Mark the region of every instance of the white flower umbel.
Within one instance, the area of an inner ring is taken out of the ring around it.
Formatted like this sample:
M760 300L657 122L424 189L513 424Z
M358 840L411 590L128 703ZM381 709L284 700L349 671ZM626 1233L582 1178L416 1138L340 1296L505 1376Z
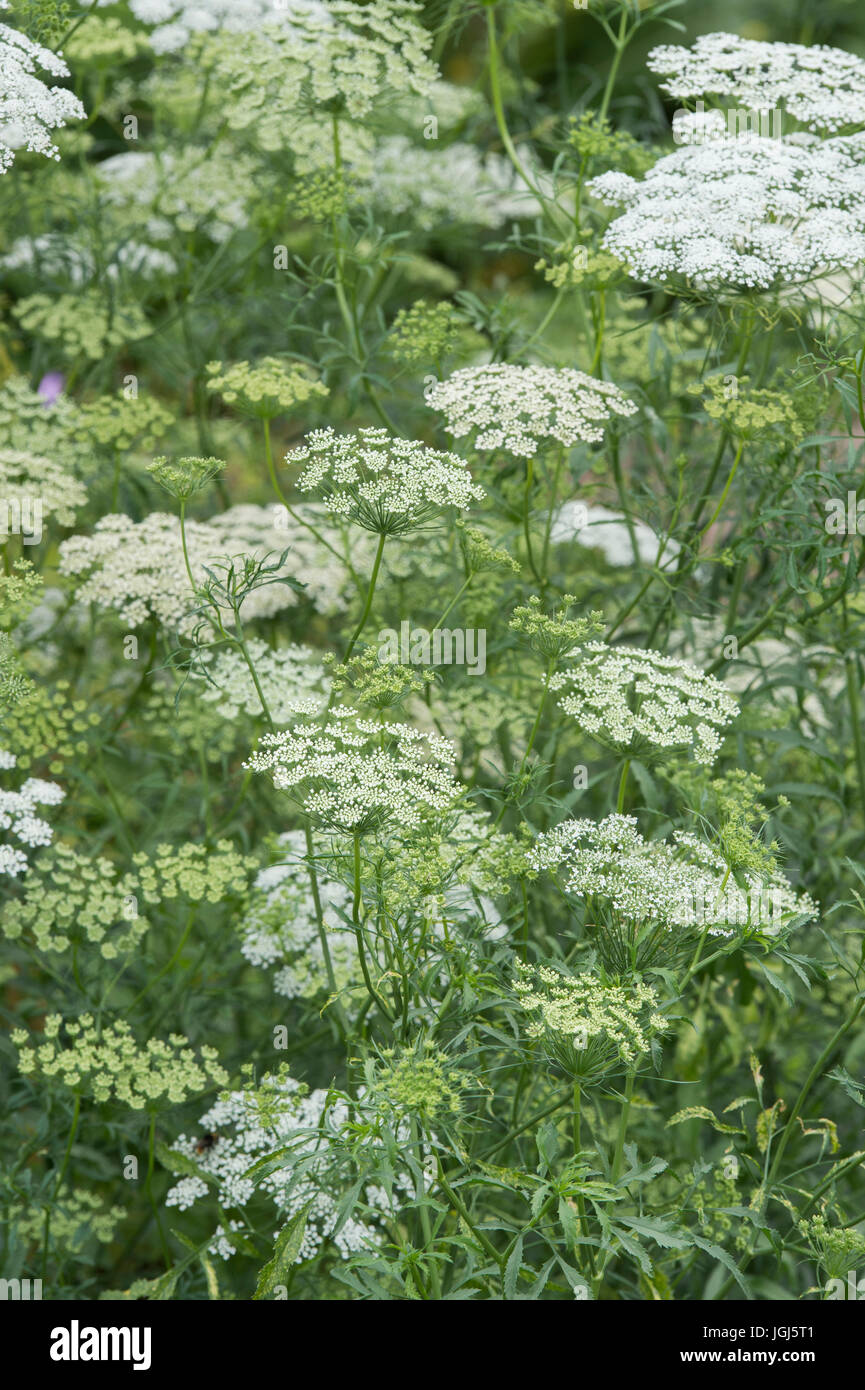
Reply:
M378 1187L365 1187L362 1196L363 1215L341 1220L340 1206L345 1193L345 1176L331 1147L350 1117L344 1100L332 1101L329 1090L317 1089L310 1092L292 1077L264 1075L258 1087L227 1093L200 1118L204 1136L177 1138L172 1150L189 1159L216 1181L216 1197L222 1208L245 1208L257 1190L271 1198L283 1223L309 1204L303 1239L296 1259L298 1263L316 1256L325 1241L331 1241L342 1258L377 1245L383 1236L376 1217L381 1211L391 1213L398 1194L407 1195L415 1191L410 1178L397 1172L391 1200ZM208 1195L209 1186L202 1178L191 1176L182 1178L166 1195L166 1204L184 1210ZM283 1160L274 1170L255 1181L245 1174L256 1160L279 1151ZM226 1259L236 1252L229 1233L217 1228L211 1250Z
M540 450L553 445L570 446L580 442L596 442L602 440L605 427L613 416L631 416L638 408L612 383L596 379L576 369L496 364L459 369L445 380L432 386L426 396L427 405L444 415L447 429L457 439L473 433L475 446L480 450L504 450L518 457L531 458Z
M464 510L485 496L484 490L472 480L465 461L454 454L438 452L416 441L393 437L382 427L367 427L354 434L340 435L330 428L310 432L302 446L286 455L286 463L304 465L297 484L301 492L317 491L330 513L348 516L364 528L379 535L398 535L429 528L445 511Z
M635 756L656 756L658 751L688 750L696 761L711 766L721 746L721 731L737 715L737 702L722 682L683 661L650 650L611 647L602 642L592 642L581 648L570 658L575 664L552 675L548 687L559 694L558 704L581 728L616 749Z
M288 24L294 16L327 18L326 0L206 0L206 4L198 0L130 0L129 7L133 15L143 24L151 25L150 42L155 52L161 54L177 52L186 47L193 35L221 31L238 34L261 28L265 24L283 21ZM100 0L104 4L114 0Z
M865 59L840 49L821 45L806 46L790 43L758 41L723 32L700 35L691 48L677 45L661 45L650 52L646 63L650 70L667 78L661 89L676 99L690 99L705 95L726 99L753 111L783 110L813 131L832 131L865 124Z
M184 563L179 520L170 514L154 512L139 523L120 513L101 517L91 535L76 535L61 543L60 572L83 577L76 594L79 600L117 611L132 628L152 618L185 632L194 628L196 602ZM303 576L308 596L325 612L341 607L341 586L346 580L330 553L306 531L292 523L288 530L284 508L243 505L233 507L206 522L186 522L186 537L192 574L199 586L207 577L206 569L229 556L248 555L275 561L287 550L282 574ZM268 617L297 602L297 594L286 584L274 583L254 590L243 601L241 612L244 619Z
M52 459L22 451L0 450L0 546L5 544L13 527L24 536L28 525L39 526L39 534L34 539L41 540L41 524L49 518L67 527L75 522L76 508L83 506L87 499L86 489L70 472L68 468ZM34 510L38 503L38 515Z
M526 1029L527 1036L541 1039L551 1057L573 1076L583 1081L599 1078L616 1067L634 1068L649 1051L654 1034L665 1031L669 1025L659 1012L657 995L651 987L640 981L627 985L603 981L589 973L570 975L559 969L544 965L534 966L517 961L518 974L514 987L522 1007L531 1017Z
M29 778L16 790L0 788L0 831L2 838L0 845L0 876L17 877L26 872L28 865L27 857L21 846L36 848L51 845L54 830L36 811L40 806L60 804L66 793L57 784L38 778ZM17 760L15 755L5 750L0 750L0 768L7 771L15 767Z
M417 21L421 6L410 0L375 0L363 6L351 0L322 0L314 5L290 4L284 19L276 6L269 22L252 26L245 34L220 33L208 38L201 59L225 92L227 120L234 129L247 129L263 118L293 119L301 108L345 108L353 119L364 119L375 105L391 100L395 94L426 95L439 76L428 54L433 35Z
M265 735L246 765L258 772L271 771L276 788L292 791L305 813L325 827L356 835L391 824L414 828L433 815L442 813L453 806L462 792L453 777L454 745L436 733L424 733L401 723L380 723L363 718L356 710L340 707L321 719L298 723L288 730Z
M604 203L627 209L608 226L603 246L623 261L634 278L664 282L678 279L699 288L767 289L805 282L830 271L857 266L865 256L865 139L849 135L805 144L752 135L686 145L658 161L642 180L612 170L591 181L589 190Z
M782 874L746 875L744 888L734 878L722 857L691 833L676 830L671 841L646 841L638 831L636 817L614 814L597 823L589 820L570 820L539 836L531 861L536 869L561 870L565 892L585 900L587 919L603 931L622 929L629 941L645 929L687 938L706 929L711 935L729 936L757 931L768 936L777 935L794 917L813 918L817 910L809 896L797 894Z
M350 197L360 203L371 204L385 216L409 220L418 230L433 231L444 223L495 228L531 214L538 204L507 158L494 153L483 155L472 145L459 141L438 149L413 142L403 134L382 138L370 156L367 180L355 178Z
M274 649L258 638L248 637L246 646L274 724L287 724L296 714L298 702L310 700L321 710L327 701L323 668L314 649L294 644ZM202 666L194 671L194 678L201 683L199 697L225 719L235 720L241 711L255 718L262 713L261 702L248 665L242 653L236 649L225 649L212 656L208 653L203 654Z
M36 74L41 69L55 77L69 77L69 69L62 57L0 22L0 175L12 166L16 151L23 148L59 161L59 152L51 137L51 131L65 126L67 120L86 119L86 111L74 93L62 87L46 85Z
M176 151L169 149L160 152L129 150L93 165L93 176L101 196L119 220L127 220L138 235L161 243L196 231L204 234L217 243L226 242L236 230L250 226L253 203L268 195L262 184L261 165L242 151L217 145L211 149L193 144Z
M317 913L306 863L306 842L303 832L293 831L278 837L283 861L262 871L258 876L248 911L240 925L242 954L252 965L273 970L274 992L288 998L317 999L330 995L330 983L317 923ZM359 985L358 1001L366 996L358 958L356 939L350 927L351 895L341 882L330 877L326 869L319 866L316 872L319 899L329 947L333 975L343 1008L350 1009L349 992Z

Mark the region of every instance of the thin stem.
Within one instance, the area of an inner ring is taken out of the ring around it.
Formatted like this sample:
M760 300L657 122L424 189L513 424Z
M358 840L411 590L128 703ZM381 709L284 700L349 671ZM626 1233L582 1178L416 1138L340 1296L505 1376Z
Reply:
M617 814L622 814L624 806L625 796L631 759L626 759L623 764L619 784L616 809Z
M364 608L360 620L348 646L344 660L348 662L355 646L367 622L371 608L386 538L385 533L380 533L378 545L373 565Z
M710 529L720 514L722 510L731 486L735 478L744 451L744 441L741 441L738 448L725 485L717 505L709 520L699 533L698 541L702 539Z

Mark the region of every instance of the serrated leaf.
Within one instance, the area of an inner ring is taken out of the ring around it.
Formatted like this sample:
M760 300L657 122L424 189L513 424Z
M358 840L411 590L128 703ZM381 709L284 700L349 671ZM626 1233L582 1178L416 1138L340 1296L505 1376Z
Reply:
M285 1283L301 1249L311 1202L305 1205L282 1229L277 1236L272 1259L262 1267L253 1299L258 1301L271 1293L276 1285Z

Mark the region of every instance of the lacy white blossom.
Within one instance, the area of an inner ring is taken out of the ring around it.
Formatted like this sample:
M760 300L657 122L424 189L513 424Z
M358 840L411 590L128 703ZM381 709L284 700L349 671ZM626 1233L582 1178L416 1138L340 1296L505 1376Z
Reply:
M61 276L76 286L85 286L98 277L117 282L124 272L146 278L176 274L177 266L174 258L161 249L139 242L126 240L114 247L102 248L109 260L100 266L89 249L66 234L47 233L36 237L19 237L11 245L8 252L0 258L0 266L12 271L24 271L42 280L46 265L51 267L52 276Z
M411 0L373 0L363 7L350 0L322 0L314 6L290 5L284 21L275 10L270 22L254 25L244 35L218 33L207 40L202 59L226 93L226 114L233 129L253 127L261 117L292 117L300 107L337 103L345 106L352 118L360 119L389 95L411 92L425 96L439 75L428 54L433 36L416 20L421 8Z
M84 577L76 592L79 600L115 610L132 628L152 618L185 631L194 625L195 599L184 563L179 519L172 515L154 512L137 524L125 515L112 514L99 519L92 534L73 536L60 544L60 569L63 574ZM186 535L191 571L198 586L207 579L206 569L229 557L246 555L275 561L288 550L282 574L303 576L307 594L325 612L341 606L341 586L346 580L333 556L309 533L294 525L287 530L285 509L242 504L231 508L205 522L186 522ZM297 594L286 584L272 583L253 591L244 599L240 610L244 618L268 617L297 602Z
M218 244L227 240L235 231L249 227L251 201L262 196L260 165L242 152L217 145L212 149L193 146L177 152L130 151L113 155L93 166L93 173L107 206L134 219L135 233L157 242L170 241L180 233L202 231Z
M556 444L565 446L602 440L604 427L613 415L630 416L638 409L613 383L595 379L576 369L494 364L459 369L445 380L432 386L426 394L427 405L444 414L447 430L457 439L474 432L477 449L504 450L521 457L531 457L541 448Z
M31 528L37 540L41 538L42 522L49 517L66 526L74 524L77 508L83 506L87 499L86 489L63 465L47 458L20 451L0 450L0 546L4 545L10 534L14 532L26 535Z
M288 723L296 713L298 704L311 701L314 708L323 709L327 699L324 670L314 649L294 644L274 649L256 637L248 637L246 645L271 717L276 724ZM254 717L262 713L261 700L246 661L240 652L234 648L221 651L211 658L209 653L203 653L203 666L192 673L200 684L200 699L213 706L218 714L229 720L235 720L241 710Z
M259 873L248 913L241 923L242 953L251 964L274 970L273 984L275 992L288 998L314 999L330 993L329 979L317 925L317 915L307 865L304 833L295 830L279 837L283 861ZM351 893L319 865L315 865L318 889L335 982L344 1008L348 1005L347 992L358 983L363 988L355 937L346 920L351 914Z
M712 94L756 111L766 111L783 107L795 119L815 131L835 131L845 126L865 124L865 59L831 46L758 41L723 32L700 35L690 49L679 45L663 45L652 50L646 62L650 70L668 78L661 86L671 96L682 100Z
M484 156L472 145L460 141L440 148L420 145L401 134L379 140L371 157L368 182L359 182L352 195L390 216L409 219L416 229L431 231L445 222L496 228L537 211L537 202L506 157L493 153Z
M138 20L153 27L150 34L150 42L155 52L163 54L181 51L195 34L222 31L239 34L259 29L263 24L308 17L327 21L327 0L206 0L206 4L198 0L130 0L129 8ZM114 0L100 0L104 4Z
M0 875L18 877L28 869L27 856L19 846L34 848L47 846L52 842L53 830L49 823L35 813L38 806L59 804L65 798L65 791L55 783L31 776L16 790L0 789L0 829L3 841L0 845ZM0 768L8 771L15 767L17 760L15 755L5 750L0 750Z
M865 256L865 143L859 135L806 144L750 135L719 141L689 144L660 159L641 181L619 172L609 172L591 181L589 190L605 203L627 209L608 226L602 245L625 263L633 277L664 282L678 276L700 287L767 288L806 281L829 271L856 266Z
M377 722L363 718L351 708L339 708L319 722L300 723L288 730L265 735L246 765L256 771L271 771L276 788L294 791L305 812L329 828L357 834L393 822L405 827L418 826L428 814L449 810L461 793L453 777L454 745L436 733L423 733L405 724Z
M738 931L759 930L766 935L777 934L793 917L813 918L817 907L806 894L798 895L780 872L746 875L745 889L734 880L723 858L691 833L676 830L671 841L646 841L638 831L636 817L613 814L598 823L588 820L570 820L539 836L532 859L535 868L562 869L565 891L586 900L587 911L599 919L611 912L613 919L637 928L653 923L665 931L708 929L710 934L731 935Z
M340 435L330 428L310 432L303 445L286 456L287 463L305 465L297 484L301 491L318 491L327 510L348 516L373 533L402 534L427 527L445 509L464 509L485 496L483 489L472 481L467 465L458 455L433 450L419 442L394 437L381 427L367 427L352 435Z
M69 70L62 57L6 25L0 22L0 175L12 166L15 151L22 148L58 161L61 155L51 138L51 132L66 125L67 121L87 118L81 101L70 91L60 86L47 86L36 74L41 68L54 77L69 77Z
M532 1016L526 1030L528 1036L544 1039L556 1060L562 1061L568 1070L582 1077L600 1074L618 1062L633 1067L649 1050L653 1034L667 1030L667 1022L659 1012L657 995L651 987L639 981L629 985L605 983L592 974L569 975L548 965L532 966L517 962L519 974L514 986L522 1007Z
M737 715L737 702L721 681L684 662L651 650L611 647L602 642L591 642L577 652L575 665L552 675L548 688L561 693L558 704L584 730L619 749L638 756L650 750L689 750L697 763L713 764L721 745L720 731Z
M344 1100L331 1101L326 1089L309 1091L288 1075L264 1075L257 1089L251 1087L226 1094L200 1118L204 1136L179 1136L172 1149L216 1180L219 1205L233 1209L246 1207L257 1188L246 1172L257 1159L280 1150L284 1151L283 1162L274 1171L260 1178L256 1186L273 1201L282 1222L310 1204L297 1263L312 1258L326 1241L332 1241L342 1258L377 1245L382 1237L376 1214L393 1209L393 1199L370 1184L361 1194L365 1214L340 1221L340 1202L345 1193L345 1180L331 1147L350 1116ZM210 1190L201 1178L184 1176L166 1195L166 1205L186 1209ZM227 1259L235 1250L224 1231L215 1233L211 1251ZM414 1191L406 1175L396 1174L394 1197Z

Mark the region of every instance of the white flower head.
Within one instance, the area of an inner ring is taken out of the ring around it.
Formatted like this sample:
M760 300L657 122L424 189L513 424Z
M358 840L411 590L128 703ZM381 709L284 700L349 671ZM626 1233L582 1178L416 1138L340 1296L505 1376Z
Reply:
M599 822L571 819L540 835L530 858L535 868L562 871L564 891L585 901L587 918L597 932L606 963L616 968L631 967L661 951L672 951L700 932L729 937L754 933L775 937L796 917L813 918L818 910L807 894L797 894L781 872L745 875L745 887L735 880L722 856L689 832L675 831L672 840L647 841L639 832L636 817L614 814Z
M465 461L456 455L431 449L419 442L394 437L381 427L369 427L349 435L339 435L330 428L313 431L306 438L304 445L285 456L288 463L306 465L297 482L300 491L319 491L325 507L334 514L349 516L366 529L381 535L404 534L428 528L444 511L465 509L485 496L483 489L473 482Z
M532 457L540 449L557 444L567 447L580 442L600 442L605 428L613 416L630 416L638 409L614 384L594 378L576 369L496 364L460 369L430 388L425 398L429 407L444 414L447 430L457 439L473 433L476 448L483 450L504 450L519 457Z
M265 735L246 765L256 771L270 771L276 788L293 791L303 810L320 825L355 835L396 823L404 828L418 826L426 819L451 809L462 791L453 776L454 746L436 733L424 733L405 724L370 721L351 708L338 708L318 720L298 723L287 730Z
M275 724L288 723L297 711L298 704L308 700L313 710L322 710L327 700L323 668L313 649L295 644L273 649L257 637L247 637L246 646L271 717ZM235 648L225 648L214 655L204 651L201 667L193 671L193 676L200 685L200 698L225 719L234 721L242 711L254 718L262 713L261 699L243 654Z
M677 45L663 45L651 50L646 63L650 70L667 78L661 88L674 98L687 99L706 95L729 99L736 104L760 112L783 107L795 119L814 131L836 131L844 127L865 124L865 59L834 47L751 40L723 32L700 35L691 48Z
M602 642L590 642L573 654L574 665L553 674L548 687L559 694L558 704L584 730L617 749L639 756L657 755L657 751L689 751L696 761L711 766L721 746L721 731L735 717L738 707L735 699L722 682L687 663L651 650L612 647Z
M195 627L198 602L185 568L179 519L171 514L154 512L137 524L124 514L111 514L99 519L91 535L76 535L60 543L60 572L82 577L76 597L116 611L132 628L152 619L186 633ZM305 530L293 522L288 529L285 508L239 504L204 522L186 522L186 542L193 577L199 587L207 579L207 571L233 557L246 556L274 563L287 551L281 573L289 576L303 574L307 594L323 612L342 607L342 586L347 578L330 552ZM296 592L286 584L271 583L248 592L240 609L244 619L266 618L298 602Z
M16 790L0 789L0 876L18 877L27 871L28 863L26 854L21 847L38 848L50 845L53 838L53 828L42 816L35 813L38 807L60 804L66 794L59 785L40 778L30 777ZM8 771L15 767L17 758L9 752L3 749L0 753L0 767Z
M805 143L743 134L734 138L687 144L659 160L641 180L612 170L589 182L590 191L603 202L626 210L611 222L602 245L626 264L631 276L651 281L683 281L699 288L767 289L805 282L830 271L855 267L865 258L865 142L859 135Z
M69 76L69 70L62 57L6 25L0 22L0 174L5 173L13 164L15 151L22 148L59 161L59 152L51 137L51 132L66 125L67 120L86 119L84 107L74 93L62 87L46 85L37 75L39 68L60 79Z

